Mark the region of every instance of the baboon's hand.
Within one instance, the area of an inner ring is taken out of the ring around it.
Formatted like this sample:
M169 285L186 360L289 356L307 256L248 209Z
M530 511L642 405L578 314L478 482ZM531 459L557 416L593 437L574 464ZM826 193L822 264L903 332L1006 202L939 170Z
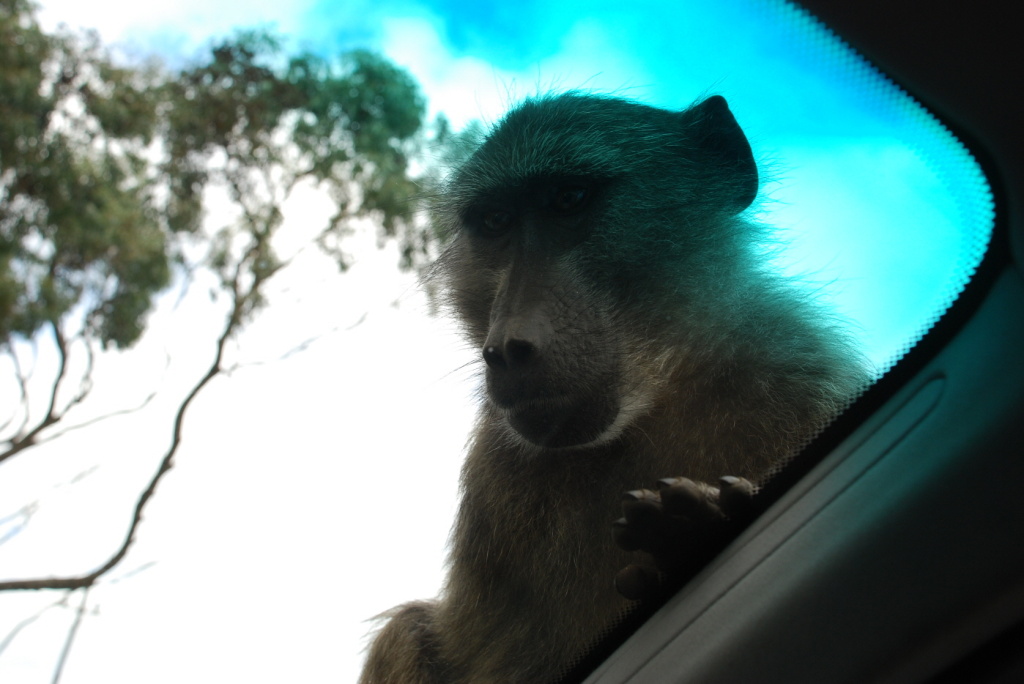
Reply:
M613 535L617 544L625 550L642 550L653 556L657 570L637 565L630 565L619 572L615 579L616 588L626 599L640 599L655 593L666 579L691 573L703 565L730 541L740 523L750 517L755 486L744 478L722 477L717 487L681 477L660 479L657 491L644 489L625 492L622 503L624 517L613 523Z

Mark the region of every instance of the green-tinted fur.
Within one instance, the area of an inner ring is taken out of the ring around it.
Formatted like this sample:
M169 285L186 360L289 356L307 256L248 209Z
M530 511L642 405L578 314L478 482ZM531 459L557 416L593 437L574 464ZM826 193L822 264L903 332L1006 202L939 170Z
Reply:
M613 98L570 93L531 99L511 111L451 179L436 214L452 239L435 275L473 345L490 345L506 317L532 317L545 342L537 368L503 381L497 368L488 369L489 390L463 472L463 498L454 530L449 578L440 600L397 609L370 654L365 682L503 683L543 681L557 677L629 605L612 588L615 571L643 557L614 548L608 524L620 515L620 493L674 474L711 482L725 473L754 479L805 443L868 382L868 373L843 329L795 284L769 270L763 262L765 229L741 215L757 191L757 174L749 147L722 99L715 98L678 113ZM616 422L596 420L592 442L554 450L529 441L509 425L509 413L495 398L519 381L542 403L550 393L584 402L605 392ZM546 210L536 194L566 184L586 188L588 204L565 216Z

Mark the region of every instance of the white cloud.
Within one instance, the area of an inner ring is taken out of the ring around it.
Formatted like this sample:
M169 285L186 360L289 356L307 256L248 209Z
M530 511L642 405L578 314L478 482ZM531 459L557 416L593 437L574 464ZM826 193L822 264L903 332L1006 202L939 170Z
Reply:
M391 18L383 20L382 51L397 64L408 70L420 84L428 98L431 114L442 112L459 129L472 119L495 122L509 105L506 88L515 81L515 74L501 71L481 59L470 56L455 56L439 31L439 22L424 17L408 18Z
M502 70L477 57L455 54L442 32L442 22L425 16L384 19L381 49L389 58L409 71L421 85L428 98L432 113L442 112L458 128L475 119L488 124L496 122L508 108L523 98L553 90L582 89L641 98L649 81L646 70L608 25L592 19L581 19L564 35L558 52L521 71Z
M97 0L90 2L75 0L44 0L39 16L44 28L51 29L61 22L74 29L96 29L106 44L115 44L130 51L146 54L156 47L178 49L182 56L190 56L213 36L226 34L239 27L271 26L286 34L294 33L306 11L315 4L315 0L293 0L289 2L274 0L252 0L248 2L222 2L214 0L178 0L174 2L139 2L135 0Z

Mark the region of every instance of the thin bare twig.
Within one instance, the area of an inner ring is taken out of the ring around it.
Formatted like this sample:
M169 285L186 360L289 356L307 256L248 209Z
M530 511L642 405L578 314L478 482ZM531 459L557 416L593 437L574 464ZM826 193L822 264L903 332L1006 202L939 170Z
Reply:
M88 427L117 416L128 415L140 411L152 402L158 394L158 390L154 390L149 394L140 403L132 407L121 409L107 413L77 424L69 426L62 430L56 431L43 438L37 440L35 444L43 444L77 430Z
M24 619L14 626L0 642L0 654L3 654L6 649L14 640L20 632L37 620L50 609L67 604L67 599L71 592L65 592L60 599L44 607L32 615Z
M121 409L107 413L49 434L44 438L38 439L36 444L41 444L53 440L76 430L91 426L114 417L123 415L127 415L138 412L147 406L155 399L160 391L155 389L143 399L143 401L132 407ZM165 354L165 365L164 370L165 374L170 365L171 360L169 354Z
M57 397L66 375L67 369L67 344L56 320L51 320L50 323L58 353L58 368L50 391L49 404L47 411L42 420L26 433L14 437L10 442L10 447L0 454L0 463L12 457L27 448L37 443L40 433L47 428L61 420L63 414L57 410Z
M69 631L57 663L52 680L52 684L58 684L62 674L67 658L84 615L90 589L86 588L82 593L82 600L76 612L75 619Z
M95 358L93 347L85 337L86 336L79 334L72 342L76 341L81 341L86 350L86 368L81 375L78 391L72 399L65 405L61 411L62 415L67 413L70 408L84 401L91 391L93 387L92 376L94 368Z
M58 363L58 370L52 386L50 397L50 402L43 423L48 425L57 420L56 415L56 404L59 391L67 372L67 343L58 323L54 320L50 320L50 324L53 333L59 356ZM39 427L33 432L37 432Z
M19 509L7 515L0 519L0 527L7 527L6 531L0 534L0 546L16 536L23 531L33 516L38 510L38 501L34 501L20 507Z
M263 283L277 271L273 269L267 273L254 275L252 283L243 291L238 287L242 272L249 259L243 258L239 263L233 276L226 284L230 289L233 300L232 309L217 341L215 358L206 372L193 387L179 406L174 422L171 443L145 490L139 495L129 528L121 545L105 563L88 574L72 577L55 577L25 580L0 581L0 591L14 591L56 589L77 589L91 587L104 575L121 562L133 542L142 518L143 510L163 477L173 466L173 460L182 442L184 420L188 409L205 386L223 371L223 359L227 342L242 324L248 303L255 297ZM256 255L260 248L259 241L267 238L258 236L246 256Z
M136 532L142 518L142 512L163 476L173 467L173 458L181 443L184 420L187 410L201 390L215 377L220 373L224 350L227 340L237 327L237 305L236 305L218 341L215 359L206 372L187 395L176 413L172 434L172 442L147 486L138 499L129 529L120 547L102 566L87 574L75 577L53 578L8 581L0 582L0 591L54 589L76 589L90 587L101 577L114 567L123 559L134 540Z
M321 333L306 339L275 358L267 360L259 360L243 363L236 363L225 371L230 374L243 369L271 364L280 362L307 350L312 346L331 335L340 331L346 332L354 329L363 323L368 316L368 312L364 312L354 323L344 327L337 325Z
M21 366L21 362L19 357L10 338L8 338L2 346L6 348L11 359L19 389L19 399L18 406L22 407L22 411L13 410L7 420L0 424L0 431L5 430L12 425L16 417L21 414L21 423L14 432L15 435L19 434L24 430L29 418L27 410L23 410L27 405L27 400L28 394L27 387L28 379Z
M67 363L70 347L60 331L58 323L51 321L59 357L58 371L51 390L48 410L42 420L27 432L23 432L28 419L28 412L24 410L24 419L17 435L7 441L8 448L0 453L0 463L16 455L27 448L45 443L79 428L91 425L114 416L137 411L146 406L155 396L156 390L138 406L109 413L57 432L49 432L43 436L44 431L61 422L71 408L81 403L87 398L93 387L92 378L95 361L95 353L93 348L85 337L81 335L75 337L73 341L81 341L86 351L86 367L80 376L78 392L64 405L58 406L57 397L62 385L66 379ZM22 385L21 394L22 406L27 405L27 382L18 368L17 374Z

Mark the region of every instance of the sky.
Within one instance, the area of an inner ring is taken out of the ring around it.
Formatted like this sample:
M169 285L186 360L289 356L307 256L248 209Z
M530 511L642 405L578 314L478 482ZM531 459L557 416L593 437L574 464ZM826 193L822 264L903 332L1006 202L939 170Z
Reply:
M430 317L414 277L398 273L394 249L378 250L369 231L348 245L357 263L346 275L311 258L281 276L268 307L231 349L240 369L211 383L188 417L183 448L146 512L138 541L117 571L88 597L87 612L61 682L354 681L373 616L403 601L434 596L442 583L444 548L457 500L458 469L474 415L476 352L461 341L451 322ZM784 247L777 266L805 281L849 323L875 367L883 370L953 297L980 254L990 213L983 181L964 153L896 89L875 77L798 15L765 0L623 2L482 2L194 0L155 4L112 0L41 2L43 24L93 28L128 59L158 54L171 63L196 55L211 38L254 25L277 29L293 47L326 55L357 47L376 49L410 72L423 88L431 114L444 113L458 128L475 119L490 124L520 98L551 90L588 89L678 110L711 93L723 93L750 138L766 177L757 217L777 227ZM140 401L156 387L160 394L145 410L64 436L0 467L0 517L28 502L40 502L29 528L0 547L0 578L75 573L99 564L118 543L137 493L151 475L169 435L171 410L212 357L212 342L223 313L199 285L163 297L142 342L129 353L102 356L89 410L96 414ZM0 682L49 682L74 611L49 594L0 595L0 639L24 624L0 655ZM297 199L285 224L298 226L323 207L321 197ZM314 341L300 353L287 353L307 339Z

